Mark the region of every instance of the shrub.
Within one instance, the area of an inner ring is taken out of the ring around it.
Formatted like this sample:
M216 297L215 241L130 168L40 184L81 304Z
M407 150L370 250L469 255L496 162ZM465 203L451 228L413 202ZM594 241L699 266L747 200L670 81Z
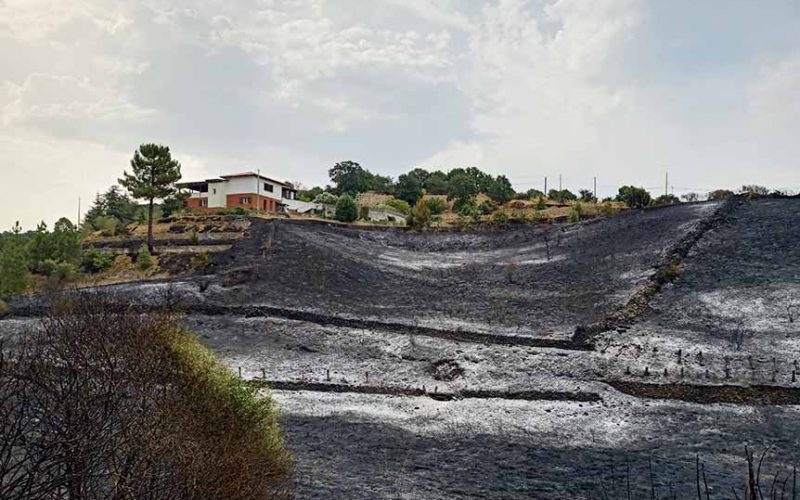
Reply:
M581 219L581 214L580 210L575 207L573 207L570 212L568 217L568 221L571 223L576 223L580 221Z
M0 300L0 318L2 318L8 315L10 311L10 309L7 303L1 299Z
M610 202L604 202L601 207L601 214L607 217L615 215L617 211L614 207Z
M662 195L653 200L653 205L659 206L677 204L681 203L679 198L671 194L667 195Z
M651 203L651 194L643 188L639 188L632 186L624 186L618 189L617 201L621 201L631 208L643 208L647 206Z
M508 222L509 218L507 214L503 211L499 211L493 214L493 221L500 224Z
M314 198L313 202L315 203L329 205L334 205L338 202L338 198L335 194L328 192L323 192Z
M210 263L210 257L208 252L202 252L192 256L190 263L191 267L196 271L205 271L209 267Z
M385 202L386 205L395 209L407 216L410 212L410 206L408 202L404 200L398 199L392 199Z
M731 197L735 195L732 191L723 189L720 189L712 191L708 194L708 199L714 201L723 199Z
M149 251L146 247L142 247L138 253L136 257L136 263L137 267L141 270L146 270L150 268L154 265L154 261L152 256Z
M542 196L541 195L538 199L536 206L536 210L543 210L547 208L546 202Z
M369 207L363 206L362 205L359 209L359 219L365 220L369 220Z
M114 255L110 253L102 252L92 247L85 251L82 259L81 264L85 271L92 273L97 273L109 268L113 263Z
M291 461L286 453L271 398L232 374L190 334L182 329L175 314L165 311L144 315L125 307L121 312L108 307L105 295L91 294L76 300L65 299L51 308L37 327L23 335L13 363L0 355L0 400L15 404L3 406L3 428L14 432L0 432L0 449L13 450L0 464L0 477L15 479L3 484L4 498L190 498L243 500L286 497ZM79 462L80 473L71 472Z
M493 212L494 208L493 204L489 201L488 200L483 202L478 206L478 211L479 211L481 215L487 215Z
M54 278L58 281L68 281L73 279L77 273L76 267L72 264L68 262L59 262L49 259L44 261L40 267L40 270L43 275Z
M445 201L440 198L428 198L426 200L428 208L432 214L437 215L443 213L446 207Z
M751 197L761 196L765 196L769 194L769 189L763 186L757 185L745 185L740 189L741 193Z
M411 210L407 222L408 226L418 229L422 229L429 226L431 222L431 212L428 206L428 200L421 199L420 198Z
M340 197L336 203L335 214L335 219L342 222L352 222L356 220L358 216L358 206L354 199L346 194Z
M112 237L117 235L120 229L121 225L119 220L112 216L98 216L93 220L92 224L95 229L100 231L103 236Z
M463 216L468 217L474 214L474 213L478 213L477 208L472 200L465 202L457 202L454 206L455 211Z

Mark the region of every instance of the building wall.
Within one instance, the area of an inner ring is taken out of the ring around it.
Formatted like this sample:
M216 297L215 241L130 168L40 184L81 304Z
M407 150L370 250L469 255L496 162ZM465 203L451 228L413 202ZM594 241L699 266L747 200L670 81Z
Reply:
M234 194L228 194L226 197L226 206L230 208L240 207L255 210L257 209L272 212L277 212L279 208L278 204L278 200L269 197L256 195L255 193L238 193ZM243 203L241 198L248 198L248 203Z
M255 176L250 177L236 177L227 180L225 189L227 194L250 193L257 193L262 196L271 198L280 201L282 193L282 186L259 179ZM265 191L264 186L265 182L273 186L273 192Z
M224 208L226 201L226 194L228 193L227 182L219 182L215 183L209 183L208 188L208 204L209 208Z

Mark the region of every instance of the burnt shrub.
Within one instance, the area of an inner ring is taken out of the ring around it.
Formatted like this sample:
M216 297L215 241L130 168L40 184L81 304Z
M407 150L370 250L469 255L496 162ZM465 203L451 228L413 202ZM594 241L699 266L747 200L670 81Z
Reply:
M5 350L0 357L0 450L7 459L0 462L0 499L13 500L35 498L132 499L146 498L255 500L286 497L291 461L284 448L271 399L232 374L179 323L178 316L167 310L145 314L118 306L103 294L63 297L54 302L38 326L22 334L12 351Z

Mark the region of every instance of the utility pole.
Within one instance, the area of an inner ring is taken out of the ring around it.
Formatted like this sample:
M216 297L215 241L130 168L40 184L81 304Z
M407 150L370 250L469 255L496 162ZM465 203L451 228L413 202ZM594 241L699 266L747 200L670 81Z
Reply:
M597 178L596 175L593 179L593 196L595 200L596 203L597 199Z
M79 195L78 200L78 211L76 224L76 228L80 229L81 213L81 199Z
M544 178L544 195L546 198L547 194L547 187L548 179L546 175Z
M669 175L667 171L665 174L665 195L666 197L669 193L668 187L669 185Z
M256 211L260 210L261 203L260 198L260 186L261 180L260 173L260 169L257 169L257 178L256 182L257 186L257 196L255 202Z
M559 191L562 191L562 176L563 175L559 174Z

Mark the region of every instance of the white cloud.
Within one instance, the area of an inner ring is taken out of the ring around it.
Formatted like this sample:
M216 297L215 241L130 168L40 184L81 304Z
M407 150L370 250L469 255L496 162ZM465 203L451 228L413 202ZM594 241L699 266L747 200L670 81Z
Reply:
M800 126L800 55L794 55L763 65L748 90L749 107L754 119L756 126L770 132L782 130L797 130Z
M114 88L106 88L95 85L86 78L77 78L72 76L35 73L29 75L20 86L6 81L3 86L5 102L0 110L0 122L7 125L59 118L79 120L130 120L143 118L155 112L154 110L142 108L129 101Z
M557 164L567 173L582 169L585 150L599 145L603 129L612 118L625 114L631 98L628 89L613 84L607 74L607 61L613 58L636 28L637 4L629 0L606 0L589 3L560 0L549 6L537 17L528 1L521 0L501 0L484 8L480 24L470 38L470 67L463 80L462 89L472 100L473 110L472 128L477 137L471 143L455 142L422 163L436 164L447 158L455 158L466 164L483 165L492 170L508 172L518 177L527 176L532 169Z

